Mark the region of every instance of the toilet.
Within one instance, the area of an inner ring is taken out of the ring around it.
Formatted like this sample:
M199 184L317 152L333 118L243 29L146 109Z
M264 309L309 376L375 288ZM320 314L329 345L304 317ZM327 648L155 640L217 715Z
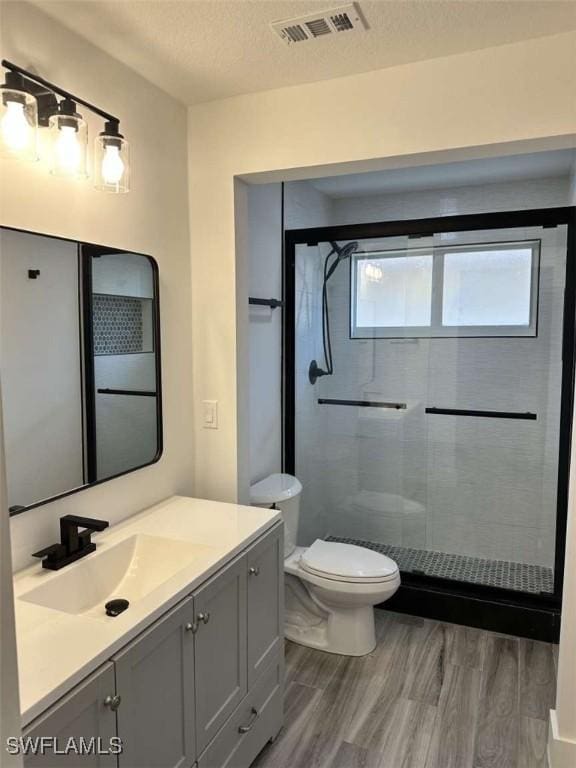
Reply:
M251 503L255 506L276 507L281 511L284 522L285 622L285 636L296 643L332 653L353 656L360 656L370 653L376 646L374 606L391 598L400 585L400 576L397 564L387 556L363 547L318 539L308 547L297 546L297 537L302 486L297 478L286 474L273 474L251 486Z

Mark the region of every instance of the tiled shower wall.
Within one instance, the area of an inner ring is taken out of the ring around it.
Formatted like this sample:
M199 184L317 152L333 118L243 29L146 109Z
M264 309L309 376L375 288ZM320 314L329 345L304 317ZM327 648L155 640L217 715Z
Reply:
M93 260L95 358L94 369L96 389L107 388L154 391L156 387L156 361L153 345L152 314L153 295L153 279L151 266L147 259L136 254L112 254ZM105 478L151 462L157 453L156 398L97 393L96 402L97 464L98 479Z
M295 423L297 444L296 459L296 473L303 486L299 532L299 543L308 544L325 531L323 521L326 505L326 489L329 484L315 463L317 458L318 416L316 403L317 391L308 384L307 371L310 360L314 357L320 359L321 319L319 299L321 288L320 269L317 257L312 260L297 259L296 296L296 375L295 379L297 411ZM286 229L307 228L332 225L333 201L306 182L290 182L285 185L285 205L284 220Z
M364 197L335 198L332 202L331 220L333 224L348 224L390 220L395 220L532 209L569 205L571 180L569 176L520 181L455 187L447 189L437 189L398 194L394 193Z
M349 288L348 266L341 266L331 281L330 293L335 376L321 379L314 388L306 380L310 359L321 360L320 268L325 249L303 247L298 251L296 309L297 324L296 419L297 472L304 485L301 533L301 544L328 534L385 542L389 544L549 566L553 565L559 400L561 321L565 246L561 229L545 231L540 296L540 330L538 339L457 339L350 341L348 332ZM411 218L487 210L489 199L505 210L565 204L566 179L554 180L375 198L332 201L333 224L374 219ZM424 415L425 405L538 412L537 422ZM397 400L410 404L404 413L317 404L318 397Z

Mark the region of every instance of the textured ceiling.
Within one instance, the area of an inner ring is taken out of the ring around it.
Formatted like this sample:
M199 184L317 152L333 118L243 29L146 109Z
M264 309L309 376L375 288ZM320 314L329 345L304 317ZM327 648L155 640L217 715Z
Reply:
M313 41L288 46L273 34L269 26L270 22L341 5L340 1L234 0L192 0L176 2L169 0L74 0L35 0L35 5L185 103L190 104L251 92L327 79L563 32L576 28L576 2L549 0L364 0L359 3L370 29L360 33L343 33Z

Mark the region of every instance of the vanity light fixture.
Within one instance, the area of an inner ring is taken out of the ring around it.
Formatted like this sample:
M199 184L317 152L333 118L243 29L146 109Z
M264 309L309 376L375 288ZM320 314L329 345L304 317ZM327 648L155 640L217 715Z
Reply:
M2 156L28 160L37 160L37 127L38 123L37 102L35 96L26 89L23 77L16 72L8 71L5 77L5 83L0 87L1 95L0 131L2 139Z
M119 131L119 124L115 121L107 121L104 130L95 138L95 187L100 190L120 193L129 191L130 174L129 153L129 144Z
M24 69L6 60L2 60L2 65L7 71L4 84L0 89L1 97L0 134L2 141L2 155L27 159L37 159L37 128L48 128L50 135L50 170L53 175L81 178L86 178L88 133L87 125L76 105L80 105L104 120L104 130L96 137L94 157L94 184L97 189L113 193L129 192L130 185L129 144L121 133L119 118L35 74Z
M87 127L85 122L77 111L75 102L66 97L59 103L57 112L49 117L48 123L51 136L50 148L51 152L50 170L52 174L60 176L77 177L86 177Z

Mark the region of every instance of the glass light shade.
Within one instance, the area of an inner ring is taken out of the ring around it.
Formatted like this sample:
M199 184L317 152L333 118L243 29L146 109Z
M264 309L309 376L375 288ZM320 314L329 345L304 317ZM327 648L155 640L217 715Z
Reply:
M0 119L1 153L3 157L8 157L34 161L38 159L37 148L37 102L35 97L25 91L3 87L0 91Z
M102 133L95 139L95 187L100 190L115 193L127 193L130 188L130 174L129 143L118 133Z
M49 117L50 145L51 158L50 167L51 173L58 176L81 178L86 177L87 133L87 125L80 115L56 114Z

